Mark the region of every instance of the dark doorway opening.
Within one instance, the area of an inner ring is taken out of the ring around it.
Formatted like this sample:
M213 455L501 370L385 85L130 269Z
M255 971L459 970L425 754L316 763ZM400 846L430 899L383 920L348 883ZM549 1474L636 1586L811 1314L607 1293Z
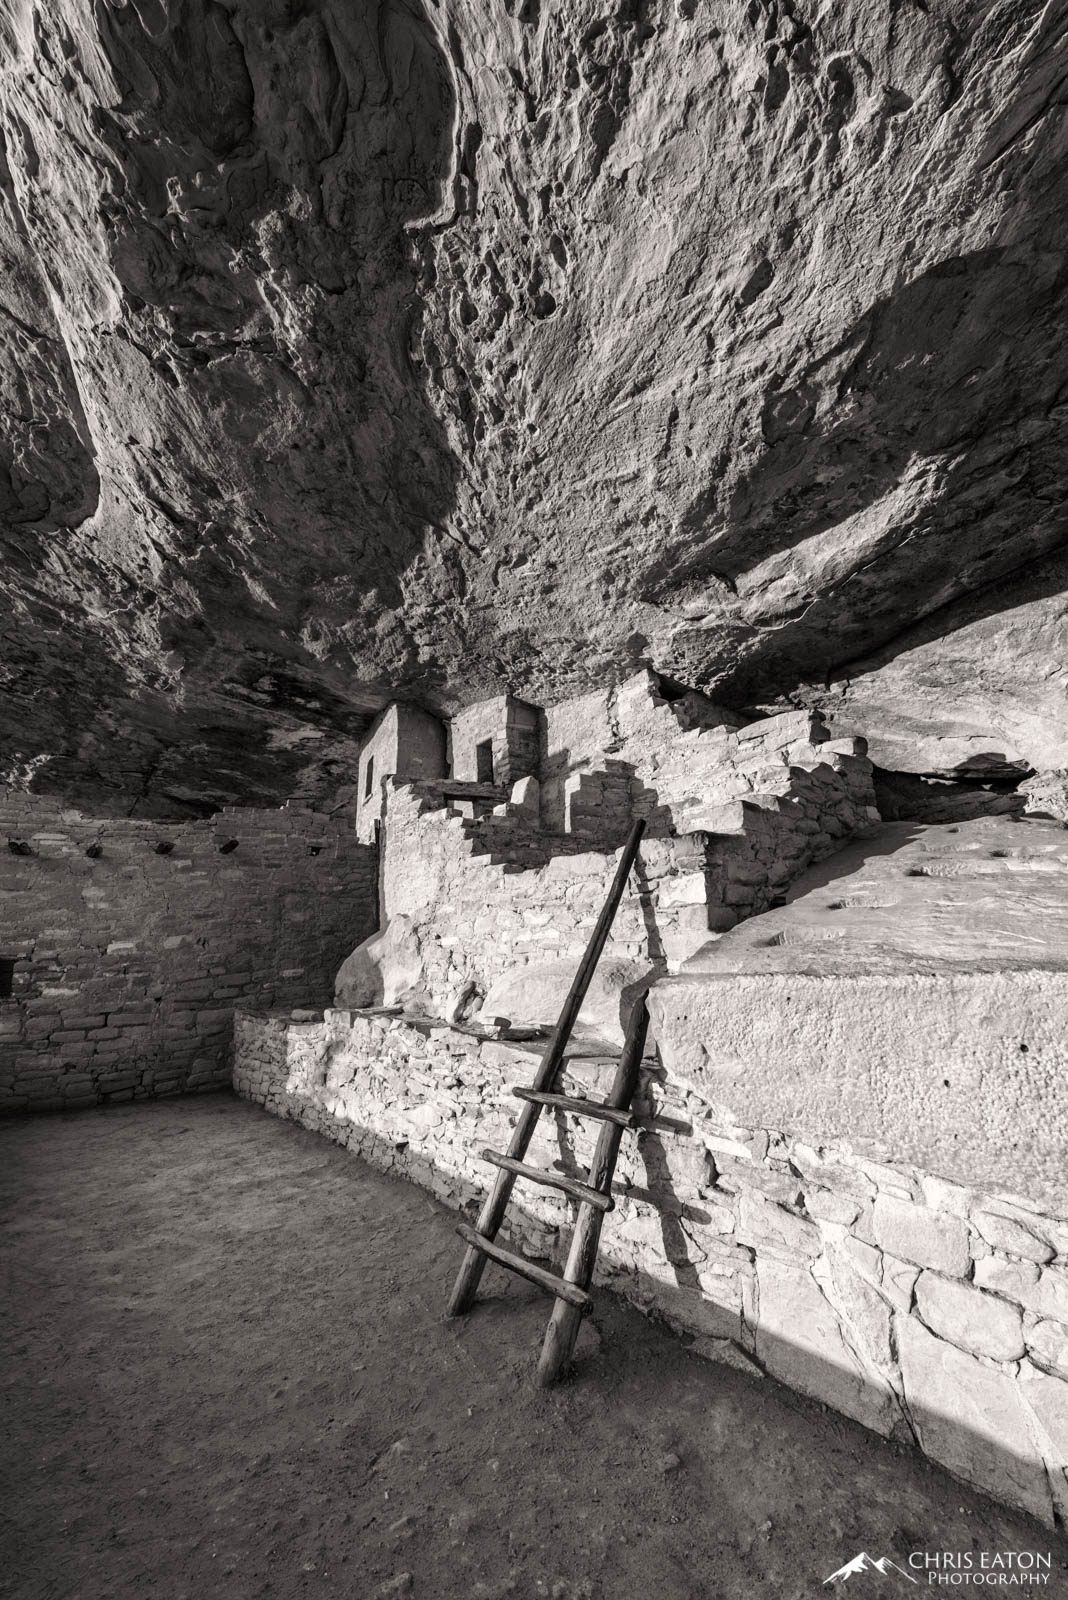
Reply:
M494 780L494 769L492 740L487 740L476 745L475 753L476 757L476 778L479 783L493 784Z

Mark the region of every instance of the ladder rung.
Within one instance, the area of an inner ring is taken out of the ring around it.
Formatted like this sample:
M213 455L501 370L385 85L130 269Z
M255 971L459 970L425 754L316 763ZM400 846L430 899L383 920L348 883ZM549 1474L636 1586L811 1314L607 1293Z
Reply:
M628 1128L635 1126L635 1118L631 1112L608 1106L601 1103L559 1094L532 1090L524 1088L512 1088L512 1094L520 1099L581 1116L612 1122L621 1127Z
M592 1297L574 1284L568 1283L556 1275L534 1264L521 1255L505 1249L486 1238L473 1227L467 1224L459 1224L456 1231L467 1244L497 1263L534 1283L551 1294L588 1313L592 1306Z
M486 1148L482 1153L483 1159L522 1178L563 1192L604 1212L614 1209L614 1200L611 1195L565 1175L550 1173Z

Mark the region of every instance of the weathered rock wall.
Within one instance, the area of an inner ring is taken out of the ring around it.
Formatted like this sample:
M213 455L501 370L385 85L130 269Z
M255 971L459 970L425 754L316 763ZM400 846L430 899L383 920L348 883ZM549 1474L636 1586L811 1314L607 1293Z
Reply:
M989 1186L961 1185L897 1161L862 1157L846 1141L788 1138L755 1116L742 1128L703 1094L650 1064L638 1102L640 1131L624 1139L598 1264L597 1279L669 1318L704 1354L751 1363L885 1435L915 1442L957 1475L1051 1523L1068 1516L1068 1215ZM330 1010L322 1022L294 1023L284 1016L237 1016L234 1078L237 1092L350 1148L382 1169L424 1184L449 1204L474 1213L487 1192L493 1169L477 1157L483 1147L506 1149L517 1110L509 1088L531 1082L537 1054L431 1025ZM570 1229L571 1204L539 1187L519 1185L507 1229L516 1244L562 1261ZM541 1118L529 1160L581 1176L592 1154L596 1126L562 1115ZM571 1061L563 1085L569 1092L604 1095L611 1066Z
M293 807L275 811L233 810L206 821L165 828L148 823L97 819L21 794L0 795L0 957L14 961L11 997L0 999L0 1115L25 1109L60 1108L221 1086L228 1082L234 1004L321 1004L332 996L334 974L346 953L375 927L376 852L356 843L351 817L329 817Z
M849 1L819 8L800 0L647 0L607 13L592 0L490 6L487 0L313 0L302 8L196 0L87 9L75 0L2 0L0 493L8 616L0 723L11 780L143 815L196 814L231 800L337 789L366 716L401 687L449 708L506 687L541 704L620 678L643 662L742 706L824 698L828 673L842 683L841 731L899 732L918 716L940 739L1013 752L1049 768L1068 760L1063 695L1065 438L1065 0Z

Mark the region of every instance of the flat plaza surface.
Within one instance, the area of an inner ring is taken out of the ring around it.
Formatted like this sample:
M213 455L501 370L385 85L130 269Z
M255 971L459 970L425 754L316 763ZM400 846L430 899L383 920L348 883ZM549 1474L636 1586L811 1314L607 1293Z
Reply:
M412 1595L423 1600L804 1600L861 1550L908 1568L912 1551L960 1553L1039 1552L1053 1558L1045 1585L958 1587L954 1592L1068 1595L1068 1549L1057 1535L963 1488L911 1450L886 1443L772 1382L709 1363L603 1290L570 1381L545 1394L531 1382L550 1302L490 1267L484 1299L467 1319L446 1322L442 1312L462 1251L449 1213L417 1188L379 1175L336 1146L225 1095L9 1122L0 1127L3 1281L3 1471L0 1594L13 1600L191 1600ZM947 1590L868 1569L849 1578L851 1598Z

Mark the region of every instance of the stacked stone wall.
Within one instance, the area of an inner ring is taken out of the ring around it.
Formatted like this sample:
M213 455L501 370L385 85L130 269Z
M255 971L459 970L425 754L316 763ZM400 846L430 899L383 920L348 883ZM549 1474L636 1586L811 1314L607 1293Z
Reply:
M1068 1219L1017 1195L954 1183L898 1162L867 1160L846 1143L819 1145L789 1139L773 1128L738 1127L692 1089L671 1083L651 1059L638 1100L640 1131L625 1138L615 1181L615 1209L606 1219L596 1278L673 1322L704 1354L768 1373L890 1438L913 1442L960 1477L1051 1524L1068 1517ZM483 1146L505 1149L519 1108L509 1088L532 1081L536 1056L513 1045L481 1041L442 1026L328 1011L323 1021L302 1024L280 1017L238 1016L234 1076L237 1092L350 1148L381 1169L420 1182L446 1202L473 1214L488 1190L494 1171L477 1157ZM561 1263L571 1229L571 1202L522 1183L508 1219L513 1243ZM580 1176L591 1155L597 1126L557 1114L542 1116L529 1158L535 1164ZM575 1059L563 1084L572 1093L604 1094L611 1065Z
M539 766L546 824L558 831L564 828L569 796L581 775L618 769L646 776L682 732L694 729L737 726L743 719L692 691L679 699L667 701L656 675L645 669L618 686L569 699L544 709L542 727L542 744ZM700 782L704 774L698 771L693 776Z
M506 695L477 703L458 713L451 719L449 737L452 777L474 782L479 778L476 750L478 745L488 741L493 749L493 782L507 785L535 772L539 763L538 708Z
M616 772L606 781L584 773L569 812L572 832L553 834L526 807L505 804L473 817L448 804L448 785L393 783L388 790L383 867L385 914L411 917L423 960L430 1008L445 1018L472 984L482 992L504 971L530 962L581 955L614 875L622 841L641 806L637 781ZM806 712L758 725L765 731L717 748L736 758L710 762L720 800L706 800L701 768L678 763L679 784L689 783L689 799L675 814L693 821L675 833L651 826L613 926L608 953L672 970L712 937L772 905L806 868L873 824L871 765L863 758L837 747L821 760L822 746L802 737L812 721ZM779 793L754 791L751 774L765 771L775 753ZM808 766L791 762L788 755L805 755Z
M411 917L422 960L428 1009L435 1015L448 1018L462 995L473 987L483 995L496 978L518 966L562 958L580 960L621 858L619 850L591 851L581 839L546 835L535 822L515 814L470 819L433 804L431 786L397 785L390 794L384 838L385 915ZM704 834L646 841L615 918L605 954L655 966L709 938L708 879L713 870L714 843ZM696 912L686 896L699 901ZM680 898L678 885L689 885Z
M0 796L0 956L13 963L10 998L0 998L0 1114L29 1109L62 1108L226 1085L229 1079L234 1004L322 1004L330 998L337 968L351 948L375 928L376 852L357 844L350 815L332 817L293 807L276 810L228 810L208 820L180 824L94 819L25 793Z

